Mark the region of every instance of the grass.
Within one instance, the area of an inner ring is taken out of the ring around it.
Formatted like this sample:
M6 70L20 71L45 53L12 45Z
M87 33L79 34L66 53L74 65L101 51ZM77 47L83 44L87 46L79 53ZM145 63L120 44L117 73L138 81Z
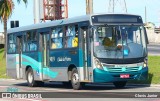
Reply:
M149 76L148 80L149 78L148 82L145 83L150 83L150 82L154 84L160 84L160 56L149 56L148 60L149 70Z
M5 58L3 58L4 53L4 49L0 49L0 78L7 78L6 73L6 62Z
M149 56L148 59L148 64L149 68L148 79L143 81L135 81L129 83L134 83L138 84L136 83L141 84L160 84L160 56Z
M149 72L148 80L142 81L136 81L130 83L148 84L160 84L160 56L149 56L148 58ZM0 78L8 78L6 75L6 63L4 57L3 59L4 49L0 49Z

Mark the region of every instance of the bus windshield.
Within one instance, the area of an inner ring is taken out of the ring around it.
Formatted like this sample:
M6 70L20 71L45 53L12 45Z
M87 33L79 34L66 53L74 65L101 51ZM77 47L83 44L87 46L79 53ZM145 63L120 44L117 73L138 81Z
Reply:
M105 26L96 26L94 30L94 53L95 57L100 58L105 58L112 59L119 58L117 59L132 58L136 58L145 57L147 53L145 37L144 27L141 25L107 25Z

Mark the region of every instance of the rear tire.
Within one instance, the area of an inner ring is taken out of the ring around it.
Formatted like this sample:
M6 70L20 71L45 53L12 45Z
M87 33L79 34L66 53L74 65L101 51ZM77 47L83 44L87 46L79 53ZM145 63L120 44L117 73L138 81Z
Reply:
M117 88L124 88L127 82L128 81L116 81L118 82L113 82L114 86Z
M31 87L36 87L36 86L40 87L44 86L44 82L40 81L35 81L34 78L34 74L32 68L29 68L27 71L26 75L27 79L28 86Z
M82 88L82 84L79 79L79 75L77 69L75 68L72 69L71 78L71 83L74 90L78 90Z

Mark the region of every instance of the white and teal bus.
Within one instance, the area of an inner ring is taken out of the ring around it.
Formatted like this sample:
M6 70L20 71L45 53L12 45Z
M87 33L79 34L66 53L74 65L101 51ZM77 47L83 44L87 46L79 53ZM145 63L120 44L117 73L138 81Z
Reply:
M8 76L17 79L26 79L29 86L40 86L44 84L44 82L56 81L57 82L62 82L65 84L72 84L73 89L80 89L86 83L105 83L109 82L113 83L115 87L120 88L124 87L129 80L142 80L147 79L148 74L147 55L148 57L147 46L148 41L146 32L144 27L143 22L141 17L137 15L123 14L98 14L96 15L88 15L72 18L54 21L27 26L16 28L9 29L7 33L8 42L7 57L7 72Z

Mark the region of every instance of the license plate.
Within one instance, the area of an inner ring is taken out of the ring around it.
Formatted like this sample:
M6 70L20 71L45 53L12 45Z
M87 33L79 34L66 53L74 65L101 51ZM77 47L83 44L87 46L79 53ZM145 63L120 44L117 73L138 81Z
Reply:
M122 74L121 73L120 78L130 78L130 75L128 74Z

